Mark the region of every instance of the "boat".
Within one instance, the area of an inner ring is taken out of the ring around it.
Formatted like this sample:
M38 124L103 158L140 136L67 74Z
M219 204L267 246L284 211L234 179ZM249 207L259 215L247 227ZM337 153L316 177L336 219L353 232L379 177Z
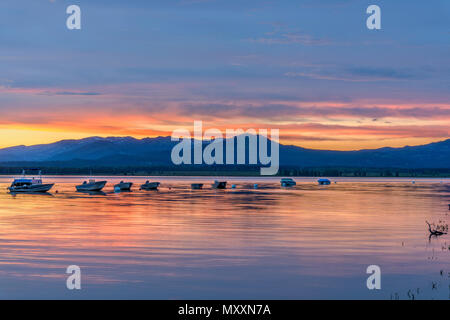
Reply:
M43 184L41 176L41 170L37 169L33 169L33 171L38 171L38 178L32 177L34 178L26 178L25 170L22 171L22 177L14 180L11 185L8 189L11 193L44 193L49 191L55 184Z
M296 185L296 182L291 178L282 178L280 181L282 187L291 187Z
M150 182L147 180L144 185L143 183L140 188L140 189L149 190L157 190L160 184L160 182Z
M192 184L191 185L191 189L192 189L196 190L201 189L203 188L203 184L201 183L194 183Z
M331 183L332 182L328 179L321 178L323 179L319 179L318 182L319 185L330 185Z
M128 182L120 181L121 182L115 185L114 186L114 190L123 191L130 191L133 184L132 182Z
M215 180L213 184L212 183L212 188L217 189L226 189L227 182L225 181L221 181Z
M77 191L90 192L97 191L101 191L104 187L106 185L107 181L95 181L95 179L89 179L89 181L84 181L83 184L79 185L76 186Z

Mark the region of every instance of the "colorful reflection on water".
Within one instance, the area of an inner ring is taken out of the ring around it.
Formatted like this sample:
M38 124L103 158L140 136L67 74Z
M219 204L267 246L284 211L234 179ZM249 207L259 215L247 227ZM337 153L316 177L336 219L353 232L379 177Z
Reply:
M13 177L0 177L0 298L64 298L213 299L217 298L232 299L339 299L352 298L361 299L422 298L449 299L450 261L450 239L448 235L429 239L425 221L449 223L450 183L448 179L415 179L415 185L408 179L355 179L335 178L330 186L318 186L314 178L297 178L297 187L288 189L280 189L279 178L225 178L230 184L237 184L236 189L212 190L209 184L216 178L194 177L151 178L162 183L159 191L138 191L139 185L149 178L142 177L105 177L109 182L103 193L93 195L75 192L75 186L84 180L79 177L45 177L44 182L56 182L51 195L9 194L6 189ZM66 267L75 264L82 269L82 290L66 290ZM369 291L366 286L366 268L370 265L380 265L382 273L382 289ZM135 185L133 192L114 193L112 185L121 180L133 181ZM190 190L191 182L205 183L204 190ZM253 189L253 183L258 183L258 189Z

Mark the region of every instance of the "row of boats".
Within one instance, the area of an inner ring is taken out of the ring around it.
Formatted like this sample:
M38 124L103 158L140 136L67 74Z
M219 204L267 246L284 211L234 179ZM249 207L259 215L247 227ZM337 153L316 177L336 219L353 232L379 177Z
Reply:
M14 179L10 187L8 187L9 191L15 193L19 192L24 193L41 193L50 191L54 185L54 183L48 184L44 184L42 181L41 172L39 169L38 178L26 178L24 170L21 178ZM76 190L82 192L97 192L102 190L108 182L106 181L97 181L91 178L87 181L85 181L81 184L76 186ZM121 181L120 183L114 185L114 191L130 191L134 183ZM140 185L140 190L157 190L160 185L160 182L152 182L147 180L144 184ZM280 182L282 187L292 187L296 185L296 182L291 178L282 178ZM212 188L217 189L226 189L227 181L220 181L216 180L212 185ZM194 183L190 185L192 189L203 189L203 183ZM329 179L319 179L318 181L321 185L330 183ZM257 187L257 183L253 186ZM234 184L231 188L235 188Z
M40 170L38 178L26 178L24 171L21 178L14 179L8 190L15 193L20 192L37 193L41 193L50 191L54 185L54 183L44 184L41 177L41 172ZM90 179L87 181L85 181L81 184L75 187L77 191L84 192L96 192L100 191L104 188L108 181L97 181L94 179ZM133 185L133 182L126 182L122 181L114 186L115 191L129 191ZM155 190L159 188L160 182L151 182L147 180L145 183L140 186L140 189L145 190Z
M282 187L291 187L296 185L296 182L291 178L282 178L280 182ZM322 178L320 179L317 180L317 181L319 185L330 185L331 183L330 179Z
M80 185L76 186L77 191L85 191L90 192L97 191L101 191L104 187L108 181L95 181L95 179L90 179L89 182L85 181ZM114 191L130 191L133 185L133 182L126 182L122 181L114 186ZM147 180L145 183L140 186L140 190L157 190L161 182L151 182Z

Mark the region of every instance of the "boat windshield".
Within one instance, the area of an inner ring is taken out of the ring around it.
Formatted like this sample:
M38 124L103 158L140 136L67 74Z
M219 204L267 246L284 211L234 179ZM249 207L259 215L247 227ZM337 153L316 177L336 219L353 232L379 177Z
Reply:
M18 180L14 180L14 183L13 181L12 186L27 186L32 185L32 180L22 179L16 179Z

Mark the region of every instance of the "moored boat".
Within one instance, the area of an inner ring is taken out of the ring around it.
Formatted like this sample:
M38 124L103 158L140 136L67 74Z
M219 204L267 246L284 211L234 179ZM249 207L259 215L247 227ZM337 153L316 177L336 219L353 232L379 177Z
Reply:
M83 184L79 185L76 186L76 190L79 191L87 192L100 191L103 189L107 182L108 181L95 181L95 179L89 179L89 181L84 181Z
M147 190L157 190L160 184L160 182L149 182L148 180L145 182L146 183L141 185L140 189Z
M227 182L225 181L221 181L215 180L213 184L212 183L212 188L217 189L226 189Z
M113 186L115 190L124 191L130 191L133 184L132 182L127 182L121 181L121 182Z
M296 182L291 178L282 178L280 181L282 187L291 187L296 185Z
M328 179L322 178L318 180L318 184L321 185L330 185L331 183L332 182Z
M35 169L32 171L38 170L38 178L32 177L34 178L25 178L25 170L23 170L21 178L14 179L14 180L8 190L13 193L44 193L49 191L55 184L43 184L41 176L41 170Z
M194 183L192 184L191 185L191 189L198 190L196 189L201 189L203 188L203 184L201 183Z

